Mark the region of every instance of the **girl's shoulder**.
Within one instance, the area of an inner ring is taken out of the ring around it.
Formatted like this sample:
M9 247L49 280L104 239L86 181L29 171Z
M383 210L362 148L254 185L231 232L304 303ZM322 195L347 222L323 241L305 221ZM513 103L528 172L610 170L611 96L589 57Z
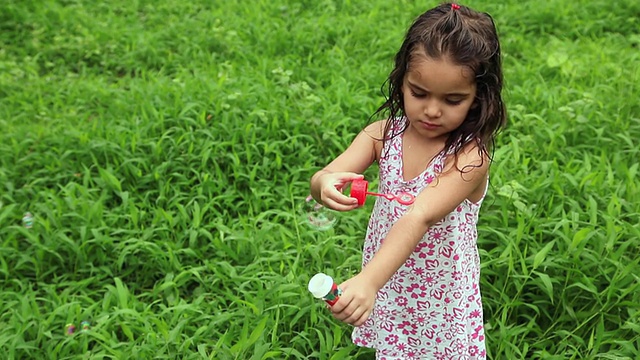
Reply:
M472 170L475 172L487 173L491 163L491 159L488 153L479 146L478 141L471 140L466 142L456 151L450 151L444 154L444 172L454 169L456 169L461 172L466 172Z
M366 134L374 141L374 145L376 156L376 160L379 160L384 144L384 140L388 129L389 119L376 121L366 126L363 131Z
M384 137L385 131L388 121L389 120L379 120L374 122L373 122L365 127L363 131L371 137L377 140L382 140Z

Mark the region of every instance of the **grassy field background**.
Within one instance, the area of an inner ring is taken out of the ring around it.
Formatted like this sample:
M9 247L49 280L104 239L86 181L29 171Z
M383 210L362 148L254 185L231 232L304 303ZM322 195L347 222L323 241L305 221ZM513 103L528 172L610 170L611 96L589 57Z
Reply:
M438 2L344 0L294 1L65 0L1 1L0 7L0 351L8 359L372 359L373 352L352 346L349 326L336 322L306 290L308 278L324 270L340 281L359 271L361 245L371 204L364 209L338 215L338 225L325 232L307 227L299 208L308 193L308 179L351 141L383 99L379 90L410 20ZM464 3L494 15L503 45L509 125L500 136L491 173L492 184L481 214L479 229L488 353L492 359L640 359L640 180L640 1L475 1ZM65 336L65 324L91 321L91 331ZM20 220L27 210L34 215L34 226L27 230ZM365 174L375 183L377 168Z

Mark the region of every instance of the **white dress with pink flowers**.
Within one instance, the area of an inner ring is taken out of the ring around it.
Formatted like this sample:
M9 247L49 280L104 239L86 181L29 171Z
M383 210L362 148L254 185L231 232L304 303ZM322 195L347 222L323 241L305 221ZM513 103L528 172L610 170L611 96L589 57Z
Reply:
M356 345L377 349L377 358L387 360L406 359L486 359L482 306L479 288L480 264L476 241L477 237L476 225L482 200L475 204L466 199L452 212L428 230L412 254L378 293L374 309L370 317L362 326L355 328L351 338ZM437 156L423 173L408 181L403 181L402 144L402 135L393 138L385 143L386 157L382 156L379 166L379 192L397 194L401 192L408 192L416 196L434 179L444 166L444 155ZM371 260L391 227L406 211L408 207L378 196L369 223L363 250L363 267Z

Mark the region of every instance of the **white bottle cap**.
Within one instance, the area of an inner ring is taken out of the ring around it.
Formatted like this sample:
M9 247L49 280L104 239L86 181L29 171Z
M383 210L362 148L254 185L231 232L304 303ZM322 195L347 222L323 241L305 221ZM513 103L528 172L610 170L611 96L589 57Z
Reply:
M308 286L308 290L312 293L314 297L320 299L327 295L331 291L333 284L333 279L329 276L323 273L318 273L310 279Z

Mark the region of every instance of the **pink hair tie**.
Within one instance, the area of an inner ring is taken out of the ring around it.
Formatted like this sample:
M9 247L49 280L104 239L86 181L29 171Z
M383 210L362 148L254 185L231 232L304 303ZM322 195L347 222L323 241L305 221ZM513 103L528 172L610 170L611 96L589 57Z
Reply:
M453 3L451 5L451 9L454 10L458 10L460 9L460 5Z

